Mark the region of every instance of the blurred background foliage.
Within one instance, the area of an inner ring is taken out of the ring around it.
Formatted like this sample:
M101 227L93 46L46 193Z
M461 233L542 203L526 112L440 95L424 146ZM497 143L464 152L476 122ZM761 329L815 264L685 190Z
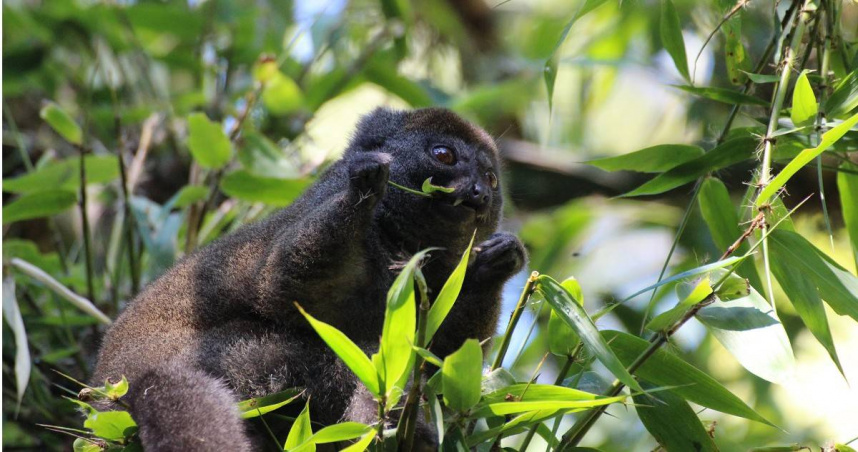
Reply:
M695 144L707 149L715 146L732 106L675 88L685 83L664 45L659 1L609 1L577 21L566 36L563 31L583 2L552 0L181 0L8 0L3 2L3 263L18 258L29 261L113 317L138 290L191 250L289 203L343 150L358 117L379 105L407 108L444 105L475 121L496 137L505 161L506 229L518 232L531 252L530 268L560 279L576 275L591 311L655 282L672 248L692 190L688 184L646 199L614 198L648 179L640 172L606 172L583 162L666 143ZM787 432L707 410L699 415L705 421L717 421L714 437L723 451L771 444L844 442L857 435L858 332L852 320L829 313L832 332L851 388L787 303L779 311L799 364L793 381L776 386L745 371L700 325L690 324L676 335L670 347L721 382ZM36 424L79 426L73 405L58 396L76 394L77 388L53 369L86 380L103 326L39 283L4 265L4 304L3 351L3 445L8 450L69 448L70 438ZM751 2L695 56L727 12L745 2L675 0L694 85L727 88L744 83L745 73L761 58L787 6L768 0ZM794 219L795 229L854 273L853 251L843 226L835 172L821 173L833 234L829 237L818 197L801 207ZM650 450L657 446L630 409L612 407L586 441L605 450ZM547 347L547 312L537 304L521 320L532 329L518 328L505 364L520 378L529 378ZM722 254L694 203L669 264L668 274L700 265ZM638 333L650 294L644 294L599 320L599 326ZM773 84L758 84L751 91L760 103L744 106L731 127L763 131ZM755 165L749 162L718 171L738 206ZM810 167L789 181L788 207L819 189L816 170ZM837 79L847 77L856 66L855 45L840 41L829 64ZM24 337L33 366L21 401L16 357ZM784 139L775 150L788 161L803 144ZM16 298L24 324L12 327L6 296ZM676 301L668 285L656 294L658 312ZM550 358L542 368L538 381L553 382L558 366ZM525 274L510 283L506 309L511 311ZM858 22L840 20L841 36L855 40ZM855 132L850 132L838 149L855 150ZM593 379L591 391L601 392L610 382ZM551 95L545 84L546 67L555 78ZM66 127L49 127L51 113ZM746 59L734 57L738 45Z

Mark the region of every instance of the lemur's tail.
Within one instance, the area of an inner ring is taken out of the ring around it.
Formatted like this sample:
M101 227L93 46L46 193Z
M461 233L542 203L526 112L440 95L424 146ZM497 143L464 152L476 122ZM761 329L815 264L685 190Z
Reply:
M224 383L199 370L179 364L166 364L144 373L131 384L129 392L122 400L127 400L131 408L131 414L139 427L139 433L145 452L197 451L251 451L251 444L236 408L234 396Z

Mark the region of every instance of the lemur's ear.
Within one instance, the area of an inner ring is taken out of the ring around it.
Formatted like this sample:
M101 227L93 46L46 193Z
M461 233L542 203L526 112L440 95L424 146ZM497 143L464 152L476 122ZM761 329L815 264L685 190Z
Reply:
M391 109L383 107L379 107L361 118L351 141L351 148L357 151L372 151L382 147L388 138L403 128L405 117L405 112Z

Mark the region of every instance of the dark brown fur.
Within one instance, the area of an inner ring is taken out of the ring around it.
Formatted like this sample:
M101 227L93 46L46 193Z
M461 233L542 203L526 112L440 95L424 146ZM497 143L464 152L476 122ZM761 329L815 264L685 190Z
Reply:
M127 308L107 334L100 352L94 381L127 376L131 389L127 399L146 450L250 450L253 446L246 427L236 418L235 400L266 395L293 386L307 387L313 420L328 424L344 419L373 423L378 409L354 376L317 336L292 304L295 300L316 317L339 328L368 353L376 351L382 324L386 291L396 275L395 263L428 246L441 247L445 250L433 253L423 269L432 292L437 293L476 229L480 251L470 265L462 293L431 347L442 357L457 349L466 338L488 339L495 333L502 284L523 266L525 255L521 243L511 234L495 233L501 212L501 193L488 187L486 171L499 172L497 149L488 134L446 110L430 109L402 112L380 109L363 118L346 153L295 203L259 223L248 225L186 257L148 287ZM455 193L428 199L388 187L388 178L399 184L417 188L430 175L436 185L456 187ZM455 148L460 162L452 166L442 165L429 152L437 143ZM452 205L455 198L466 200L461 206Z

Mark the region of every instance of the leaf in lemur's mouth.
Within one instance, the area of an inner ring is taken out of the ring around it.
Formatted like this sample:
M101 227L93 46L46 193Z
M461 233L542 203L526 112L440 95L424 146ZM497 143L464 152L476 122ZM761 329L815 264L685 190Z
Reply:
M433 192L451 193L455 191L455 188L451 187L438 186L431 183L431 177L428 177L423 183L420 191L398 184L392 181L388 180L389 184L404 191L420 196L427 197L432 197ZM453 205L457 205L461 203L462 199L457 199Z
M455 188L451 187L446 187L434 185L431 182L432 178L430 177L423 182L422 187L422 192L429 194L437 191L445 193L451 193L455 191Z

